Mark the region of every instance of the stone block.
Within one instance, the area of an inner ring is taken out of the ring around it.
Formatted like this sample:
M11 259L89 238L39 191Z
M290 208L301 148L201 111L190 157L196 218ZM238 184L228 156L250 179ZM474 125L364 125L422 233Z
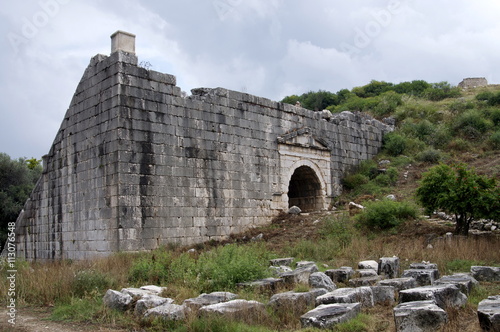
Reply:
M433 300L439 306L445 310L450 307L457 308L466 304L467 300L467 296L461 292L456 286L449 284L439 285L420 287L400 291L399 296L400 303L416 301L422 301Z
M364 307L374 307L373 292L370 287L359 287L357 288L340 288L333 291L320 296L316 298L316 304L319 305L323 304L340 303L354 303L359 302Z
M371 269L376 271L377 273L378 271L378 262L377 262L373 260L368 260L366 261L362 261L358 263L358 269Z
M369 286L373 286L374 285L381 280L380 276L376 275L376 276L363 277L359 278L354 278L349 280L349 285L353 287Z
M345 283L351 278L352 278L355 273L355 271L350 267L342 267L338 269L333 269L325 271L325 274L330 277L330 279L334 282L338 282Z
M397 332L411 332L415 331L428 332L438 331L448 320L446 311L436 305L434 301L414 301L400 304L394 308L394 317Z
M378 276L377 271L377 270L369 268L370 269L358 269L356 270L356 274L363 278L364 277L371 277Z
M296 292L290 291L276 294L271 297L267 305L271 307L275 310L293 310L294 313L303 314L308 308L316 306L315 305L316 298L327 293L325 289L314 289L307 292Z
M228 319L242 319L247 321L251 321L253 319L266 316L265 305L259 302L255 301L250 301L238 299L229 301L205 306L199 309L199 315L209 315L213 314L218 315L224 317Z
M402 275L403 278L414 278L416 281L417 286L420 286L433 285L434 281L438 278L435 277L440 275L439 274L438 270L432 269L408 269L410 270L405 270Z
M279 278L265 278L267 279L262 279L249 282L242 283L238 283L237 286L241 288L258 288L264 291L270 291L274 292L279 286L283 285L283 279Z
M395 288L391 286L370 286L371 290L372 290L373 296L374 305L390 305L394 304L395 300Z
M157 295L145 295L136 302L135 306L134 313L139 316L144 314L147 310L160 306L164 304L171 304L175 301L173 299L161 297Z
M398 292L402 290L409 289L417 287L416 281L414 278L410 277L408 278L401 278L387 279L381 280L377 282L377 285L384 286L391 286Z
M452 284L459 288L462 293L469 295L473 288L479 284L478 281L468 274L455 274L450 276L444 276L439 279L434 281L434 285Z
M479 303L477 312L479 321L481 328L485 331L491 331L496 332L500 331L500 295L495 296L491 296L484 300Z
M281 273L280 278L282 278L285 283L290 284L299 283L304 284L308 284L309 280L309 276L313 273L318 271L317 265L313 264L315 265L307 265L303 267L298 268L290 272Z
M309 286L313 288L317 288L324 289L328 291L332 291L336 289L337 288L335 284L333 282L325 273L319 272L315 272L309 275Z
M356 316L361 310L361 305L358 303L354 303L348 304L345 303L341 304L333 304L321 305L301 316L300 319L302 328L315 327L313 328L329 329L340 323L346 322L356 317Z
M185 306L171 303L167 303L147 310L144 315L145 317L160 318L164 320L171 321L177 321L185 319L187 310Z
M293 262L294 258L276 258L278 259L274 259L270 260L270 264L273 266L291 266L292 262Z
M386 278L398 278L399 276L399 271L400 267L399 258L397 257L383 257L379 259L378 274L386 276Z
M113 290L109 289L106 293L103 298L103 301L104 305L110 308L118 310L123 311L127 310L131 304L133 300L132 296Z
M227 292L213 292L209 294L202 294L195 298L186 299L183 304L184 305L194 311L198 311L201 307L214 304L225 302L236 299L238 295L233 293Z
M474 278L479 281L483 281L490 282L500 281L500 267L478 266L471 266L471 273Z

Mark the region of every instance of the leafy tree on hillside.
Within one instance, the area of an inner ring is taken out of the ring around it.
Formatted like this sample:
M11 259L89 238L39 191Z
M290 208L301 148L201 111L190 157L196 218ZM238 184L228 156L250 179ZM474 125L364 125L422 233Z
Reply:
M41 174L42 168L40 161L34 158L28 159L21 158L17 160L12 160L6 153L0 153L0 244L4 242L6 238L8 222L16 222L17 217L39 178Z
M469 169L465 164L461 164L450 166L441 164L432 168L426 173L424 173L420 186L417 190L417 197L429 214L438 209L455 215L456 223L455 234L468 235L469 227L472 220L479 218L484 218L496 220L500 220L500 187L498 187L495 179L484 176L478 175L473 169Z

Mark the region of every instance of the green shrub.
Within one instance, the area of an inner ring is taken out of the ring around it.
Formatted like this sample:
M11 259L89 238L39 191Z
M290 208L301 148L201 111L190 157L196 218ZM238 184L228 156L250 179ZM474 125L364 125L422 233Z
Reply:
M492 109L487 109L485 112L490 120L493 122L494 126L500 126L500 109L498 108L494 108Z
M377 162L371 159L363 161L362 161L359 166L358 173L363 175L371 179L376 176L377 173L378 175L378 166Z
M448 82L441 82L432 84L432 87L426 89L423 93L424 97L432 101L439 101L448 98L456 98L461 96L460 88L456 87L452 87Z
M344 248L350 244L354 235L354 230L348 218L328 217L323 220L323 224L319 232L324 236L334 240L338 245L339 248Z
M110 288L113 283L113 281L110 277L103 273L98 271L92 270L83 270L78 272L77 272L72 283L72 288L74 296L83 297L93 293L98 293Z
M142 257L134 262L129 271L129 275L128 279L132 282L138 282L160 284L168 280L169 276L169 270L168 268L173 259L171 253L163 250L155 250L152 254L148 254L146 257Z
M368 183L369 179L368 177L362 174L358 173L350 175L349 175L345 177L342 181L343 187L349 190L350 190L354 189L364 184Z
M483 91L485 92L478 93L475 98L479 101L488 101L492 98L494 97L494 93L490 91Z
M489 143L492 148L496 150L500 150L500 130L495 132L489 137Z
M406 145L407 139L403 136L393 132L389 133L384 136L384 147L385 149L389 154L393 156L397 156L403 153L406 148Z
M416 156L416 160L423 162L430 163L432 164L437 163L442 159L442 155L441 151L431 148L428 149L420 153Z
M266 250L264 246L257 244L253 245L239 246L234 244L230 244L201 254L197 262L197 276L201 287L201 291L208 292L226 290L234 290L237 283L264 278L268 275L268 267L271 254Z
M485 118L485 117L480 111L476 110L472 110L466 112L462 114L458 117L453 125L453 129L462 133L465 137L473 139L479 138L482 134L486 132L494 126L491 120Z
M382 200L380 201L368 202L362 213L357 216L358 225L366 227L373 230L386 230L397 226L409 219L416 219L418 215L418 211L416 207L407 202L400 202L389 200Z
M453 139L448 145L448 149L453 150L460 152L470 151L472 147L471 143L468 141L461 138L455 138L457 139Z
M380 117L385 116L394 112L398 106L402 104L402 99L401 95L393 91L389 91L380 95L379 99L379 103L373 108L373 114Z

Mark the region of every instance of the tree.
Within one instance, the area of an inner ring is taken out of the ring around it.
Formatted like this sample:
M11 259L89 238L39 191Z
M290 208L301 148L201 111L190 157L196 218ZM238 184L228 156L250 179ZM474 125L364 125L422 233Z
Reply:
M23 158L16 160L12 160L6 153L0 153L0 243L4 242L6 238L8 223L16 221L18 215L22 209L24 204L28 198L42 172L42 167L39 160L32 158L27 160Z
M474 169L470 169L464 164L459 164L450 166L441 164L432 168L424 174L420 186L417 190L417 197L428 213L440 209L448 213L454 214L456 222L455 233L461 235L468 235L469 227L472 220L480 218L484 218L496 220L500 220L500 188L497 186L496 179L485 176L478 175Z

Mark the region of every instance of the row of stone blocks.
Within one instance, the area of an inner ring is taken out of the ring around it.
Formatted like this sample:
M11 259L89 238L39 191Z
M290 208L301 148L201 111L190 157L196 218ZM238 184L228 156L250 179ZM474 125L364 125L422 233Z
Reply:
M353 318L365 307L372 307L378 304L393 305L397 294L400 302L394 309L394 318L397 331L433 331L443 326L448 320L446 309L461 307L467 302L467 296L474 285L478 283L474 277L486 281L500 281L500 268L486 267L472 267L471 272L472 276L467 274L458 274L441 278L423 286L417 286L417 279L410 277L380 279L370 286L361 286L349 288L338 288L330 276L334 277L336 282L346 282L344 278L347 273L349 281L368 277L349 279L354 273L352 268L346 267L321 273L314 262L298 262L296 270L291 270L288 266L294 259L289 258L271 261L274 270L280 278L271 278L240 284L241 287L259 287L274 291L279 289L278 285L287 283L292 284L297 283L308 284L312 289L307 292L284 292L273 295L267 305L275 310L285 310L299 316L303 327L330 328L335 325ZM163 289L155 286L145 286L140 289L126 288L119 292L108 289L103 302L108 306L118 309L125 310L135 303L135 313L147 317L160 317L170 320L184 319L189 312L199 315L214 313L238 319L265 316L265 305L258 302L238 299L236 294L225 292L216 292L185 300L182 305L173 304L173 300L158 296ZM500 327L500 295L483 301L478 306L478 316L481 327L487 331L497 331ZM383 258L379 262L371 261L360 262L358 273L366 270L379 271L388 261L391 266L390 271L398 273L398 258ZM427 270L436 275L436 264L420 263L411 265L413 271ZM316 307L304 314L308 308Z

